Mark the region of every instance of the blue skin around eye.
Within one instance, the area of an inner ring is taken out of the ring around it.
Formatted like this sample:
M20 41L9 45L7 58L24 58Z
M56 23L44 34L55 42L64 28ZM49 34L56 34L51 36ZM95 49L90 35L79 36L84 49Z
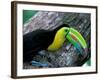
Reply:
M37 67L41 66L44 67L48 67L48 64L38 62L34 61L31 61L32 66L39 66Z

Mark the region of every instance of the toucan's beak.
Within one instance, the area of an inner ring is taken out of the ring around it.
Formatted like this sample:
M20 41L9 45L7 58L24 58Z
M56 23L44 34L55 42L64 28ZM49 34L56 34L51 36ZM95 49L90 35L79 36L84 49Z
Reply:
M87 49L87 45L85 40L79 32L73 28L69 28L69 31L66 35L67 41L68 39L70 43L71 42L76 48L80 53L82 55L83 50L86 50Z

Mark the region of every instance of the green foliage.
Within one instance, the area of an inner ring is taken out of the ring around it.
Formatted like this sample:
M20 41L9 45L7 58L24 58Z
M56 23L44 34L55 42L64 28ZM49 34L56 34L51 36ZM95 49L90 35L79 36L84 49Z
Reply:
M27 21L39 11L29 10L23 10L23 24Z

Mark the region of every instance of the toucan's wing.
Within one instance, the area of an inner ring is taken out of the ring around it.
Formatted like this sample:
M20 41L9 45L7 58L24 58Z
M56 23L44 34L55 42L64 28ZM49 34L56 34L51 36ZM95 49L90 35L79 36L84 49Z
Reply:
M38 51L42 50L41 49L41 47L36 48L34 49L23 53L23 61L26 62L30 62L36 54L37 55L38 55Z
M24 60L26 60L26 62L28 58L31 58L31 56L36 54L40 51L46 49L47 49L47 48L51 43L52 42L55 35L53 35L50 31L44 30L36 30L34 31L29 33L23 36L23 54L24 58L23 56Z
M23 36L23 51L26 52L33 50L34 50L40 47L45 49L46 48L50 45L53 40L53 38L54 38L52 34L50 34L50 32L46 30L38 30L34 31Z

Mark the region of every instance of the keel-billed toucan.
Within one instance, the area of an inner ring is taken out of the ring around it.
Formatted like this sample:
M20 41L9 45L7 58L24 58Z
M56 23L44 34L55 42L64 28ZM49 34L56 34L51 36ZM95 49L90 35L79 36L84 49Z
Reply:
M87 48L87 46L86 42L82 36L78 31L73 28L69 27L69 25L65 24L62 25L52 30L46 30L40 29L36 30L24 35L23 38L23 61L26 62L30 62L32 59L34 55L38 54L38 52L42 50L55 51L62 47L63 44L65 40L66 40L72 43L76 48L79 52L80 55L82 55L82 51L84 50L85 52Z

